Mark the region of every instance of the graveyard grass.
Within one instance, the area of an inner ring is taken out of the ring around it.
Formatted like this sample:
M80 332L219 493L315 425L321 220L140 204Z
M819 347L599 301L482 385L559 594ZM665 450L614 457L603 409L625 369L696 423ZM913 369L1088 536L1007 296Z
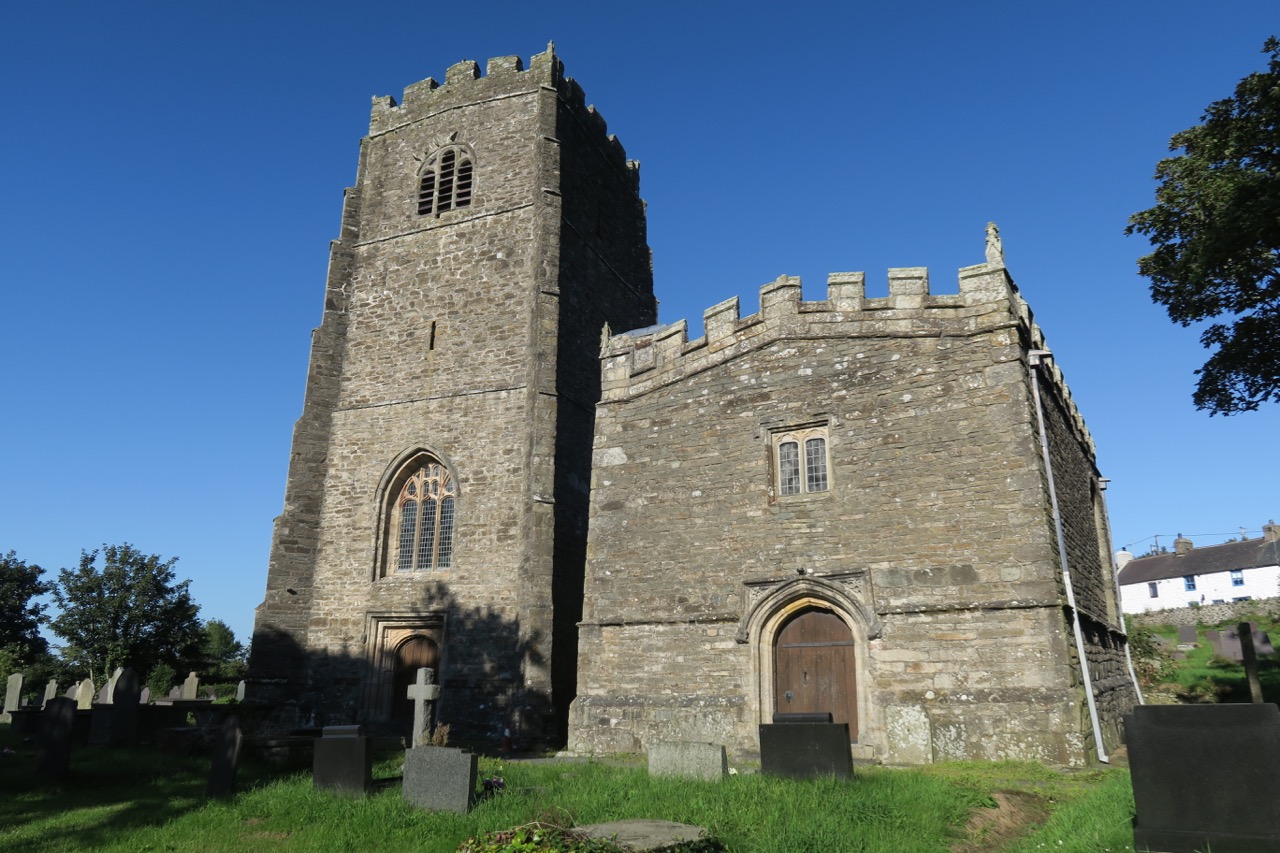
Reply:
M1159 702L1161 693L1167 695L1174 701L1187 703L1222 702L1250 702L1251 696L1243 664L1216 657L1211 643L1206 639L1205 632L1210 629L1226 630L1236 626L1235 620L1215 625L1201 625L1197 627L1198 646L1184 651L1185 659L1174 659L1172 652L1178 641L1178 628L1173 625L1154 625L1149 632L1164 638L1164 645L1151 651L1151 664L1141 674L1144 693L1152 693L1148 700ZM1265 702L1280 703L1280 661L1273 657L1258 657L1259 677ZM1260 613L1248 617L1275 641L1280 641L1280 623L1275 616Z
M422 812L402 800L398 780L403 755L393 753L375 765L376 793L360 801L313 790L309 772L278 773L250 760L241 765L238 794L224 801L205 800L208 759L178 757L150 750L121 751L89 746L73 751L70 779L58 785L33 780L34 749L0 724L0 745L15 751L0 756L0 849L13 853L84 850L123 851L357 851L366 850L453 851L468 837L539 821L567 826L643 817L703 825L731 851L868 851L976 853L1001 850L1013 853L1052 850L1080 853L1132 849L1132 801L1127 774L1119 769L1064 773L1024 763L940 765L919 770L860 768L853 783L830 780L796 781L744 773L716 782L649 778L639 757L630 767L591 762L542 763L481 760L481 776L501 775L508 787L464 815ZM1013 827L982 819L1011 797L1034 801L1033 819L1015 816Z

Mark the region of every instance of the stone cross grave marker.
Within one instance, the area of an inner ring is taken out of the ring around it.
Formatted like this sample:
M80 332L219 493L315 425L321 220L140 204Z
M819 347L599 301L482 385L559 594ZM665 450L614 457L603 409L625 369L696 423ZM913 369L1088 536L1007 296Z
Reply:
M77 704L77 709L83 710L92 708L95 693L92 678L85 678L76 688L74 697Z
M8 677L3 709L3 713L0 713L0 722L8 723L12 721L11 712L17 709L21 703L21 694L24 676L20 673L13 673Z
M194 671L189 673L182 685L181 689L180 698L186 700L193 700L198 697L199 685L199 680L197 675Z
M430 737L431 705L439 698L440 686L432 683L434 675L433 669L424 667L418 669L416 682L408 688L407 695L414 703L414 712L411 747L430 746Z
M51 679L47 682L41 704L42 709L51 699L57 698L58 683L55 679Z

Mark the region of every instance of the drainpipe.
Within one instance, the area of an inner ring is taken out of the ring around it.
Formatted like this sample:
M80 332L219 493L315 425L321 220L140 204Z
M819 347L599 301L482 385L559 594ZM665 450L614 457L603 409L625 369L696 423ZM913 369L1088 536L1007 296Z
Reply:
M1120 586L1118 576L1119 570L1116 565L1109 523L1109 515L1106 508L1105 493L1110 480L1106 478L1099 478L1099 499L1102 504L1102 516L1105 527L1104 534L1107 548L1108 562L1112 572L1113 590L1116 597L1117 616L1121 632L1126 636L1125 649L1126 664L1139 704L1144 706L1145 702L1133 663L1130 646L1127 640L1127 627L1120 599Z
M1039 434L1058 546L1060 564L1068 606L1072 613L1073 630L1076 648L1086 686L1086 697L1098 759L1101 763L1109 763L1102 737L1091 677L1078 612L1076 606L1059 505L1056 495L1056 489L1039 386L1039 369L1033 376L1032 388L1035 402ZM1028 364L1034 368L1042 368L1045 361L1052 358L1052 352L1045 350L1030 350L1028 354Z

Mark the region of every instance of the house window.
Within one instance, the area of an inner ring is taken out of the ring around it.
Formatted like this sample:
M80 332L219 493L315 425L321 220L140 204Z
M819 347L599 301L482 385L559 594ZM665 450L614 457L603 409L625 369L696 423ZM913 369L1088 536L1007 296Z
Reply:
M1196 579L1194 575L1184 576L1184 589L1187 591L1196 591Z
M418 467L401 486L394 508L392 541L395 552L393 563L397 572L404 572L450 568L452 561L452 539L455 523L456 492L453 477L447 468L434 460L429 460Z
M1232 586L1244 586L1243 570L1231 570L1230 575Z
M1158 598L1158 584L1155 582L1148 582L1149 598Z
M443 149L431 157L424 166L419 182L418 201L418 215L437 215L448 210L469 207L472 199L473 179L473 161L471 155L462 147L452 146Z
M778 495L787 496L825 492L829 489L827 442L827 427L812 427L779 433L773 435L774 474Z

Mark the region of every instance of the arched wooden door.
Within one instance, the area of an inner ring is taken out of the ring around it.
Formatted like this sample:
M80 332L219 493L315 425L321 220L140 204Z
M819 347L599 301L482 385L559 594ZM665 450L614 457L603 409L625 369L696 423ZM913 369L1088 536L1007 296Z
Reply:
M435 670L435 681L440 682L438 645L430 638L423 636L414 636L407 639L396 648L391 707L391 720L398 726L411 727L413 717L413 703L408 698L408 687L416 681L417 670L422 667L428 667Z
M818 608L808 608L790 618L777 634L774 650L775 676L775 708L778 713L831 712L835 723L849 723L850 738L856 741L858 736L858 718L855 649L851 630L835 612Z

